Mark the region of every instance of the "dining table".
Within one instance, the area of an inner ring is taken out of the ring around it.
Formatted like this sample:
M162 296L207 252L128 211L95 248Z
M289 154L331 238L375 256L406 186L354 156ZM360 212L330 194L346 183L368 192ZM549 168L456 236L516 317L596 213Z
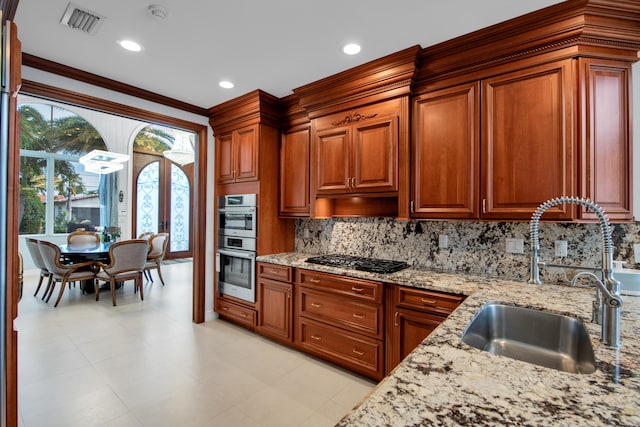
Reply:
M109 254L109 249L113 242L102 242L98 243L85 243L65 244L57 245L59 246L63 262L77 263L89 261L94 261L94 266L93 267L96 274L99 270L99 266L95 262L109 263L110 259ZM84 287L84 293L94 293L94 283L93 279L85 282Z

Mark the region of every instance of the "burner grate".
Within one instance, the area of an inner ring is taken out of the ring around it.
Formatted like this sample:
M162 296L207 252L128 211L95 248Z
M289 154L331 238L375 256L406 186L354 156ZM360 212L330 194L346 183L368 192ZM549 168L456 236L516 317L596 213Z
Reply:
M333 254L317 256L308 258L306 262L323 265L369 272L384 274L392 273L403 269L409 267L406 262L373 258L369 258L347 255Z

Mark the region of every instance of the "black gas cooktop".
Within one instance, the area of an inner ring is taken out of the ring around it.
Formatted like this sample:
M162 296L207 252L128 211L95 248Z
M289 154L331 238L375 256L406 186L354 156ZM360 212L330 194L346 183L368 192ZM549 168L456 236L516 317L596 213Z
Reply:
M369 272L386 274L396 272L410 266L406 262L381 259L360 257L356 256L333 254L310 257L305 262L323 265Z

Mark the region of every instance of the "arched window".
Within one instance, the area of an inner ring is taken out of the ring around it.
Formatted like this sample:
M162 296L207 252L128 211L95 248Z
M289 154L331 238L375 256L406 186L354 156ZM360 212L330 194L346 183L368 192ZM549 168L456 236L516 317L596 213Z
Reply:
M47 234L66 233L77 229L94 230L100 225L100 204L99 195L100 175L85 172L83 167L78 161L80 157L95 149L107 150L106 144L97 130L83 118L72 112L59 107L42 103L26 103L18 106L21 119L20 132L20 195L19 230L20 234Z

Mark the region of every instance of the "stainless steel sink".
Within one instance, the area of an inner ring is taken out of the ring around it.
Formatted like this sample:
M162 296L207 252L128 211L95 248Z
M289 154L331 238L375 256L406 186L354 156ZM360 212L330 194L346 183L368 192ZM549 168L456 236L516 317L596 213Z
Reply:
M464 331L462 339L466 344L481 350L546 367L572 373L587 374L595 372L595 359L589 335L581 321L570 317L539 310L493 303L488 303L480 309Z

